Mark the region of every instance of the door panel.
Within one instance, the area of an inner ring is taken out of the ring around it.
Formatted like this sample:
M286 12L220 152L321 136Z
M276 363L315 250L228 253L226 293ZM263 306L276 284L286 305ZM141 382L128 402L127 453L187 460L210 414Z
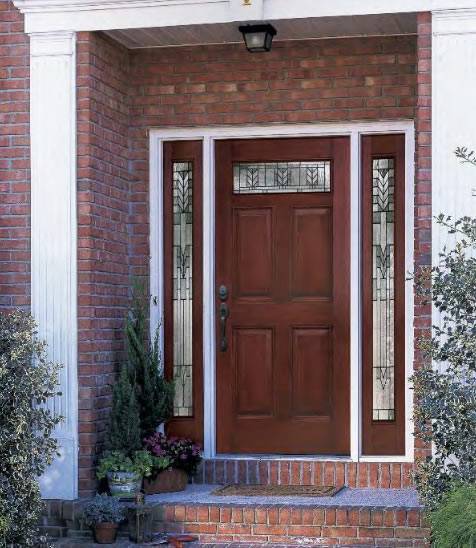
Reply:
M216 267L217 315L217 448L219 453L327 454L349 455L349 138L305 138L219 141L216 145ZM218 292L221 286L227 286L227 295ZM227 313L219 319L224 306Z
M236 390L234 397L237 403L236 407L238 416L250 415L255 416L272 416L274 412L273 397L273 329L238 329L233 331L233 346L235 374L235 381L234 385ZM251 377L253 382L248 382Z
M272 221L272 209L253 209L235 209L234 214L234 222L233 227L235 256L233 256L236 285L235 298L246 298L267 297L271 294L273 277L273 244Z
M330 380L332 376L332 331L328 328L299 328L293 330L293 337L292 346L293 350L292 361L292 388L293 402L292 409L294 417L315 416L331 416L331 385Z
M327 208L295 208L292 213L292 260L290 265L291 271L291 293L294 298L332 298L332 225L331 210ZM311 258L318 254L318 264Z

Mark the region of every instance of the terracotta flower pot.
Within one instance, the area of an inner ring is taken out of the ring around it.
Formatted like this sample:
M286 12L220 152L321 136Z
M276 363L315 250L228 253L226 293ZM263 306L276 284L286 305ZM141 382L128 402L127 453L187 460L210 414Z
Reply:
M111 544L115 543L117 535L118 525L117 523L97 523L94 528L94 535L96 543L103 544Z
M152 494L181 491L185 490L188 482L188 474L180 469L170 468L161 472L153 479L144 478L144 489L146 494Z

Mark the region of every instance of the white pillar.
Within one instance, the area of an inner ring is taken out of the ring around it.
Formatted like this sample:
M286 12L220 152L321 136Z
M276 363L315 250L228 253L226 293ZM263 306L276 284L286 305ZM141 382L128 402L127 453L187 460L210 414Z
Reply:
M476 10L453 10L434 12L432 26L432 211L434 216L442 213L457 217L468 215L476 216L476 197L472 196L476 186L476 168L461 164L454 154L456 147L465 146L476 151L476 111L474 104L476 85ZM433 223L433 264L437 263L439 253L445 244L452 245L453 238L447 236L447 231Z
M77 270L76 251L77 247L76 180L76 75L75 34L71 32L30 34L30 80L31 188L31 256L32 312L39 326L39 336L48 343L49 358L64 365L60 379L62 395L50 403L50 408L66 418L57 429L56 434L61 446L61 456L57 458L40 480L43 498L73 499L77 497L78 471L78 439L77 356Z

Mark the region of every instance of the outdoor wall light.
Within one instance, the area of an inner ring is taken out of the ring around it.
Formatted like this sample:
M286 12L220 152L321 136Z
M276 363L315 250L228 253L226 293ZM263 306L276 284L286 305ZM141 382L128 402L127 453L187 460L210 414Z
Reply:
M267 52L271 50L272 43L273 39L277 32L275 28L270 24L258 24L254 25L244 25L239 27L239 31L243 34L243 36L247 50L252 53L261 52Z

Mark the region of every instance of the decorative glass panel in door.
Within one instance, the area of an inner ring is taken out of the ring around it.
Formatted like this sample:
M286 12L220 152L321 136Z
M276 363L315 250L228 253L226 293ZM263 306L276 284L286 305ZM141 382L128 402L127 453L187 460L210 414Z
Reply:
M302 161L300 162L234 162L233 167L233 194L287 193L314 192L331 192L331 161Z
M173 376L175 383L174 416L189 416L193 415L192 369L193 319L192 315L193 295L193 275L192 270L193 254L193 167L192 162L173 162L173 280L174 350L173 355L174 369Z
M380 158L373 160L372 195L372 266L373 272L372 279L373 301L373 420L394 420L395 414L394 389L394 363L395 357L394 348L395 344L394 331L395 326L394 295L394 196L395 192L394 169L394 158Z

